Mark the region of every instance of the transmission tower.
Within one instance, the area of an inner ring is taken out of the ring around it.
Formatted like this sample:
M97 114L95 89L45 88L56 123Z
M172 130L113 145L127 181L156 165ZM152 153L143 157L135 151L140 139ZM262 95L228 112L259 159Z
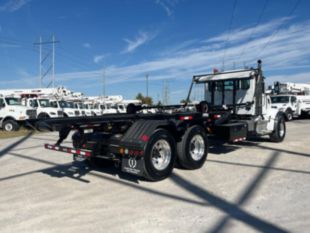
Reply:
M41 89L43 86L50 87L52 84L52 87L55 87L55 44L60 42L55 40L55 36L53 35L51 40L45 41L43 41L41 36L40 35L39 42L34 43L34 45L39 46L39 82ZM49 83L46 85L44 85L44 78L46 81L49 76L51 77Z
M167 80L164 80L163 87L163 95L162 93L163 97L163 103L164 105L168 105L170 101L169 98L169 88Z

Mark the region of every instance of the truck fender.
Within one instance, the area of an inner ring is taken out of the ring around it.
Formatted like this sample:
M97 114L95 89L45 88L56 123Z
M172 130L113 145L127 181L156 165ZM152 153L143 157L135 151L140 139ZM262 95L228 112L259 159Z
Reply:
M167 128L171 127L171 124L166 120L146 120L142 119L133 123L133 124L125 134L122 139L122 142L126 144L132 144L139 145L140 148L144 148L146 145L150 136L153 134L156 129L161 128L167 129Z
M0 120L0 126L2 127L3 122L7 121L5 120L9 120L18 121L12 116L7 116L3 118Z

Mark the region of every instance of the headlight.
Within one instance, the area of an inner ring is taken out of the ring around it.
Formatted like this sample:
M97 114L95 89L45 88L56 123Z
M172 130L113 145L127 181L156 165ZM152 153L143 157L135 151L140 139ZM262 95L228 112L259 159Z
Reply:
M56 115L56 113L54 112L50 112L50 115Z

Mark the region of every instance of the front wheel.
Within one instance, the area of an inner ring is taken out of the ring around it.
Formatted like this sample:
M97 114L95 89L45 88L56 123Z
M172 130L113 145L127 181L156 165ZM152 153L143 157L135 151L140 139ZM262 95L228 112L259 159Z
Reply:
M17 131L19 128L19 126L17 122L13 120L6 120L3 124L3 129L8 132L15 131Z
M270 136L270 140L273 142L282 142L284 140L286 133L286 129L285 120L283 116L284 115L280 115L276 117L275 122L274 130Z
M161 180L167 178L172 172L176 155L175 150L175 140L168 131L163 129L159 129L154 132L149 141L146 147L144 159L144 177L150 180L155 181Z
M285 114L286 116L286 120L289 121L293 120L293 113L291 109L287 109L289 110L286 110Z
M178 160L179 164L184 168L189 169L197 169L203 166L204 163L207 157L208 151L208 145L206 133L204 129L200 126L198 125L194 125L186 130L185 134L183 136L181 141L177 144Z

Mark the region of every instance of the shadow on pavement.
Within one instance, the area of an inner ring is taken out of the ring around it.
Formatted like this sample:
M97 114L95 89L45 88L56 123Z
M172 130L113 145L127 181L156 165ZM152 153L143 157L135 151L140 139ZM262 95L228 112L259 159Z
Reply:
M12 179L18 178L37 173L47 174L53 177L59 177L57 178L68 177L72 178L75 180L80 181L84 183L90 183L90 181L81 177L86 176L90 176L105 180L114 183L126 186L137 190L143 192L154 195L161 196L161 197L183 202L191 205L193 204L206 207L210 205L203 201L196 200L169 193L162 192L154 189L154 190L140 185L135 182L128 182L128 180L120 179L113 177L107 175L100 170L95 170L86 168L83 164L70 163L64 164L57 164L52 162L26 156L14 153L9 153L11 155L37 162L50 165L54 165L52 167L30 171L13 175L6 177L1 177L0 181L6 181ZM118 170L115 168L110 168L113 170Z
M0 158L7 154L9 152L14 148L28 139L33 133L31 130L28 134L17 141L8 146L0 151Z
M306 174L310 174L310 171L299 170L291 169L284 168L270 167L259 165L248 164L242 163L230 162L215 160L208 159L207 162L209 162L223 164L234 166L242 166L246 167L261 168L265 168L278 171L288 172L297 173Z
M287 232L287 231L267 221L254 216L251 214L241 209L241 206L247 202L259 187L267 176L269 171L266 167L271 167L276 161L278 158L279 152L275 152L271 157L266 163L264 167L248 186L240 196L236 203L230 203L219 197L198 186L175 174L173 174L171 178L176 184L208 202L225 213L228 214L215 223L213 227L208 232L214 233L224 231L223 229L227 226L228 221L232 218L238 220L251 227L257 230L264 232Z
M292 151L276 148L266 146L258 144L254 142L248 141L243 141L245 142L240 142L240 145L245 146L253 147L257 147L261 149L276 151L284 153L292 154L293 155L297 155L301 156L310 157L310 154L308 154L300 152Z
M239 147L238 144L229 144L226 142L221 140L210 138L209 141L209 153L216 154L227 154L229 153L240 149L240 145Z

